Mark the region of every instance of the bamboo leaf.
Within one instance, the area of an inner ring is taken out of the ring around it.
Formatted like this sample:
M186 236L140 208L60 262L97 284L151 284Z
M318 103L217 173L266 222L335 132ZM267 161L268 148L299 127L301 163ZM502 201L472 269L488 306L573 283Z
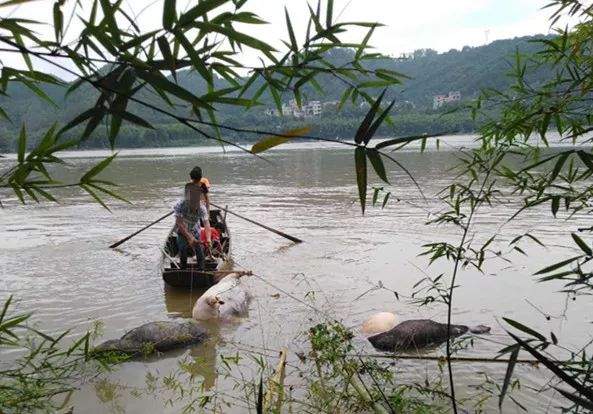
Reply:
M63 15L61 9L61 1L56 1L53 6L53 13L54 29L56 42L59 43L61 39L62 35L63 27Z
M282 144L288 141L293 137L305 135L309 133L311 127L305 127L287 131L282 133L282 136L271 136L265 137L253 145L250 151L255 154L263 152L269 149Z
M584 256L575 256L577 257L570 258L547 267L538 271L538 272L534 273L534 275L538 275L548 273L563 267L579 259Z
M540 353L524 341L511 333L508 334L533 356L557 376L566 384L570 386L584 396L589 401L593 403L593 389L587 387L581 384L574 378L563 370L555 363Z
M438 133L436 134L430 134L414 135L410 136L391 139L382 142L375 145L375 149L380 149L391 146L399 144L412 142L418 140L434 137L437 137L446 135L449 133Z
M172 29L176 19L176 0L164 0L163 21L163 28L169 31Z
M560 203L560 196L553 196L551 200L551 210L554 217L556 217L556 215L559 209Z
M526 326L516 321L506 318L502 317L504 318L502 319L515 328L531 336L535 337L544 343L547 342L545 336Z
M574 403L578 406L582 407L588 410L592 410L593 412L593 401L590 401L583 398L575 394L573 394L567 391L557 387L552 387L556 390L561 393L564 397L568 399Z
M391 192L389 192L385 195L382 205L382 209L384 209L391 195Z
M122 112L117 112L116 115L130 122L148 129L154 129L154 127L147 121L140 117L129 112L124 111Z
M367 145L378 129L383 122L385 120L395 103L395 100L391 102L391 103L381 114L373 123L369 129L368 130L364 137L364 141L365 145Z
M291 49L294 53L298 52L298 46L292 24L286 6L285 7L285 17L291 45Z
M17 159L19 163L23 163L24 159L25 159L26 143L26 132L25 125L23 122L19 136L18 141L18 154Z
M260 380L258 390L256 408L256 413L259 414L263 414L263 377L260 377Z
M577 151L577 154L581 160L586 166L589 170L591 172L593 172L593 162L591 154L589 154L582 150L578 150L580 151Z
M162 55L164 60L168 67L175 81L177 81L176 72L176 63L171 51L169 44L164 36L157 37L157 43Z
M0 4L0 8L3 7L5 7L12 6L36 1L38 0L8 0Z
M84 174L80 179L80 183L86 184L90 183L91 179L97 175L105 169L113 160L117 155L117 153L104 159L97 164Z
M137 75L155 87L155 90L165 91L181 99L199 107L213 109L211 106L187 90L170 81L161 75L149 72L141 71L137 71Z
M361 205L362 212L364 215L366 203L367 183L367 177L366 152L366 147L358 146L355 151L355 166L357 182L359 196L359 200Z
M573 151L566 151L568 152L564 152L558 156L558 159L554 167L550 176L549 181L552 182L557 177L569 156Z
M230 1L231 0L203 0L193 7L179 17L179 26L185 26L192 23L199 17L206 15L210 11Z
M361 144L364 138L367 134L369 128L379 108L384 95L386 91L384 89L380 96L374 102L363 120L360 125L355 135L354 140L356 144Z
M385 182L389 184L384 164L381 158L380 154L376 149L372 148L367 148L366 154L372 165L374 170L379 177Z
M515 345L513 350L510 356L505 376L499 397L499 402L498 404L500 409L502 409L502 405L509 386L512 375L518 356L520 350L520 346Z
M180 42L182 46L188 55L193 66L200 75L211 85L213 80L211 73L206 66L204 62L187 38L180 31L176 31L175 35L176 39Z
M370 28L362 42L356 52L355 56L355 60L359 60L362 55L367 47L368 43L374 32L375 28L375 26L374 26Z
M571 235L573 239L580 248L586 255L591 256L593 255L593 252L590 246L579 236L575 233L572 233Z
M93 116L99 111L99 107L94 107L80 114L63 127L62 127L58 133L58 135L59 135L66 131L75 127Z
M93 191L91 187L85 184L81 184L80 186L94 199L103 207L107 210L111 211L101 198Z
M333 0L328 0L327 2L326 21L326 26L328 29L331 28L332 24L333 14Z
M199 21L201 22L194 22L192 25L204 32L216 32L227 36L228 40L243 44L252 48L259 50L274 62L278 61L270 52L277 51L272 46L260 40L245 34L226 27L218 26L213 24Z
M117 43L121 43L120 35L115 16L115 11L118 6L119 2L112 7L109 0L100 0L100 4L104 15L104 18L111 33L114 39Z

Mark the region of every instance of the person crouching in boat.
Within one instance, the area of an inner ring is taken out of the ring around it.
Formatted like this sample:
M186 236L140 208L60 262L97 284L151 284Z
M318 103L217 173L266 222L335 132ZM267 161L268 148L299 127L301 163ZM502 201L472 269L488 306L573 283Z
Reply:
M187 268L188 251L192 250L196 256L198 270L204 270L205 264L205 256L200 241L200 220L203 222L206 239L206 246L209 248L211 241L211 232L209 220L207 212L205 208L201 206L201 197L202 191L199 185L192 183L185 184L185 197L176 204L174 208L177 231L177 243L180 259L180 265L182 269Z

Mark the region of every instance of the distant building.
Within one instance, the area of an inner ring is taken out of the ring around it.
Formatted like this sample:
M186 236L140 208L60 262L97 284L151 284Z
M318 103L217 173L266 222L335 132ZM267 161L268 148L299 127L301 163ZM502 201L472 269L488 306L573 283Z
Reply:
M280 114L278 110L269 108L265 110L265 114L269 116L292 116L296 118L303 118L316 117L321 115L322 111L322 103L319 101L311 101L303 104L299 107L295 99L293 99L286 103L282 104L282 113Z
M339 101L335 100L333 101L327 101L322 103L322 109L324 110L328 110L333 109L337 110L337 109L339 105Z
M461 95L460 91L451 91L446 95L437 95L433 97L433 109L437 109L448 103L459 101L461 100Z

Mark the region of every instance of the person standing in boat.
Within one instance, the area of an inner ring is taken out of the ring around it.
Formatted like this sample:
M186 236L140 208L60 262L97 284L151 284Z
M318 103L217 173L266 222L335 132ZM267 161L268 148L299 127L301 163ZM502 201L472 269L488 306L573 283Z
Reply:
M197 262L198 269L203 270L205 266L205 256L200 241L200 220L203 224L206 238L206 244L209 248L211 241L211 236L210 225L208 215L206 208L201 206L202 191L201 187L192 182L185 185L185 194L184 199L179 201L174 207L177 231L177 244L179 252L181 268L187 268L187 260L190 249L195 253ZM193 173L198 167L191 171Z
M210 184L209 180L205 177L202 177L199 181L195 180L191 181L200 185L202 192L202 200L207 212L209 213L210 211L209 194L210 188Z

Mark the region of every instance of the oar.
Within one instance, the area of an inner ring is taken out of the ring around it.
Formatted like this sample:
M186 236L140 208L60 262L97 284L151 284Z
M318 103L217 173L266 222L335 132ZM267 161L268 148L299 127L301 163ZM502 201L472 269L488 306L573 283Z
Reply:
M304 241L297 238L250 219L233 212L225 208L215 205L217 204L209 203L213 206L228 213L251 223L259 226L267 230L279 235L292 241L296 243L301 243ZM111 248L117 247L132 238L138 234L163 220L168 217L174 213L173 210L165 215L132 234L117 242L109 246Z
M109 246L109 248L113 248L117 247L133 237L161 221L170 216L174 213L174 211L170 211L170 212L158 219L149 224L141 229L113 244Z
M282 232L255 221L246 217L242 216L227 209L216 205L217 204L211 203L209 204L213 206L230 214L256 225L290 240L296 243L301 243L304 241L295 237Z

